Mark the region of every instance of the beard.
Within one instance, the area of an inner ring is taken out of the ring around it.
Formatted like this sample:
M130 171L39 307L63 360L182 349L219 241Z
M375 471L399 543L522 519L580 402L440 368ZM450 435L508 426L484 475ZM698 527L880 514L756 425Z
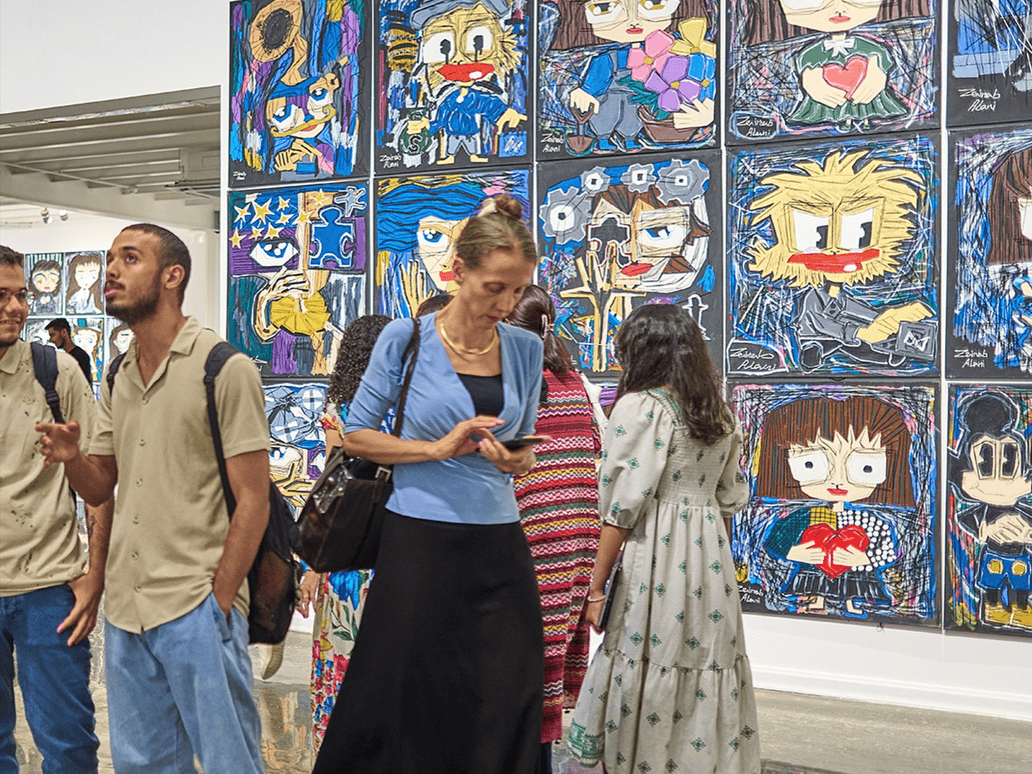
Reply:
M160 297L161 283L161 275L159 271L155 277L154 282L140 295L121 305L107 301L106 306L106 313L122 321L131 326L150 318L156 311Z

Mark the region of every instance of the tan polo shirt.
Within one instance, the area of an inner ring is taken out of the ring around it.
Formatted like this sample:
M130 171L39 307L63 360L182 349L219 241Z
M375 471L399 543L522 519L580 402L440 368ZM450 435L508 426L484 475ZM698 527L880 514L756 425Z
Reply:
M0 531L0 598L60 585L79 576L85 571L86 554L79 536L74 504L62 464L45 468L40 450L40 434L35 431L36 423L53 421L43 388L35 378L30 345L19 339L0 360ZM57 351L58 374L56 385L61 411L66 422L77 420L82 428L80 446L84 451L88 448L94 426L96 409L94 395L77 362L64 352Z
M118 485L106 573L105 614L111 625L136 634L175 619L195 609L210 593L230 522L208 422L203 380L205 360L220 337L190 316L147 386L143 383L137 361L137 342L132 341L115 381L113 397L104 378L95 436L89 450L92 455L115 456L118 469ZM271 447L258 369L246 356L236 354L226 362L214 384L225 458ZM249 591L244 581L233 605L247 616Z

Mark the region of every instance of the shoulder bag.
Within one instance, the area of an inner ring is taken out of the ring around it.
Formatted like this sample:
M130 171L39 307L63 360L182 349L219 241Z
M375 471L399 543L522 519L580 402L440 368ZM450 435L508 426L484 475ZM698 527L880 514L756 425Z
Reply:
M323 473L315 483L300 515L301 557L315 572L334 572L346 570L372 569L376 562L388 499L393 490L392 465L384 465L359 457L348 456L342 447L336 447L327 459ZM402 355L402 363L408 363L397 405L396 418L392 434L399 438L403 421L405 404L419 349L420 321L416 317L411 338Z

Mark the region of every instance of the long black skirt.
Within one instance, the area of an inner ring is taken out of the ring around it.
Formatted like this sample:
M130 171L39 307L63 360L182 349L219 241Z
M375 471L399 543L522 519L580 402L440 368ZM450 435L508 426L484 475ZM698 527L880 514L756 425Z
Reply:
M313 774L534 774L539 757L543 692L543 633L539 594L531 556L520 524L466 525L436 522L388 513L380 552L351 659L332 712Z

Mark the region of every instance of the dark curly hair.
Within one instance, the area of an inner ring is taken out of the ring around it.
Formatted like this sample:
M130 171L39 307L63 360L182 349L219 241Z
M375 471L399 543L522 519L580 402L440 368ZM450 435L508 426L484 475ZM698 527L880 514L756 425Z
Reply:
M331 376L326 398L327 404L334 404L338 407L350 401L357 390L362 376L369 362L372 351L379 334L390 321L388 317L381 315L365 315L354 320L343 332L333 373Z
M705 346L700 329L687 311L675 305L655 304L636 308L622 323L615 339L615 353L623 371L617 391L617 400L625 394L666 386L672 392L681 414L681 420L689 429L691 436L709 445L731 432L734 426L734 415L721 395L719 378Z
M566 374L574 367L570 355L553 331L556 313L553 300L545 290L536 285L528 285L506 321L510 324L530 331L542 337L544 345L544 364L547 369L560 377Z

